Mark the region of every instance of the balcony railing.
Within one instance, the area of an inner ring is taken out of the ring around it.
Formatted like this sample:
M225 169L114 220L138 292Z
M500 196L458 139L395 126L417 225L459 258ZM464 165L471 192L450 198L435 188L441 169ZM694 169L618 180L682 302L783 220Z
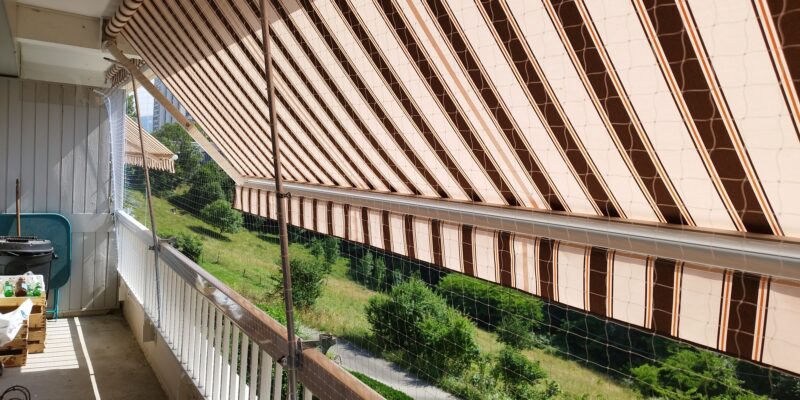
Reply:
M146 314L204 397L210 399L281 399L284 370L279 360L287 354L287 329L168 244L161 247L157 286L151 232L128 214L117 213L118 240L120 251L119 274L144 309ZM330 360L316 349L307 349L302 352L302 366L297 371L297 378L303 388L303 399L319 398L324 399L381 399L379 395Z

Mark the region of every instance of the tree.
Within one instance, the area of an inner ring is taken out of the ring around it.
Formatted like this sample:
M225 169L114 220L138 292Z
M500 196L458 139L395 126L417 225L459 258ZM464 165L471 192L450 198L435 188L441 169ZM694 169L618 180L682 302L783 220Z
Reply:
M543 388L538 387L538 384L546 378L547 374L538 361L535 362L530 360L523 355L516 349L508 347L504 347L499 353L493 373L498 380L503 383L506 393L514 399L546 399L555 396L559 391L557 387L554 387L546 382Z
M292 286L293 304L300 308L307 308L313 306L321 294L323 284L329 270L324 267L322 259L317 257L301 256L293 256L290 260ZM277 277L276 295L283 292L284 285L283 276L282 274Z
M350 265L349 274L355 281L366 285L371 279L374 266L374 255L368 250L360 259L350 259Z
M183 232L181 232L169 238L174 239L174 247L193 261L198 262L203 250L203 243L198 236Z
M410 369L414 372L434 380L439 379L448 374L458 375L470 367L479 353L474 337L475 329L470 321L454 310L446 305L445 301L428 288L421 280L415 278L393 287L388 296L380 295L370 298L366 313L373 333L379 343L389 350L398 352Z
M326 236L322 241L324 257L327 263L332 265L337 261L340 256L340 249L341 243L339 239L335 237L331 236Z
M741 388L741 382L735 374L735 364L731 359L708 351L684 347L673 349L673 354L658 364L645 364L631 369L631 373L634 378L634 384L643 395L680 399L701 399L710 398L742 400L760 398Z
M138 118L137 117L134 99L133 95L132 94L126 97L126 115L134 119Z
M221 199L213 202L205 206L201 211L201 218L206 222L218 228L221 234L226 232L231 233L238 232L243 223L243 219L241 213L233 209L227 201Z

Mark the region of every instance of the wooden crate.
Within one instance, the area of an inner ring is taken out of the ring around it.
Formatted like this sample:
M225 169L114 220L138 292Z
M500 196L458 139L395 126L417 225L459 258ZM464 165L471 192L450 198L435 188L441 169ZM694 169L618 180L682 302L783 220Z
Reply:
M12 311L19 307L25 300L29 299L34 303L29 317L20 333L24 330L25 336L24 340L19 335L10 343L5 346L0 347L0 361L5 367L20 366L25 364L27 353L39 353L44 352L46 332L46 316L47 302L44 292L41 296L35 297L3 297L0 292L0 313L7 313ZM2 277L0 277L0 282L4 282Z

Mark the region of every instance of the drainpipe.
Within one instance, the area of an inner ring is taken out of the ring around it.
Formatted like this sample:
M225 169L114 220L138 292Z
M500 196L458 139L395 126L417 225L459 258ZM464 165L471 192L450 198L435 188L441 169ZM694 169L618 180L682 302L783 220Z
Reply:
M296 380L297 346L294 333L294 324L291 276L288 247L287 219L285 214L284 199L288 199L289 194L283 190L283 183L279 149L280 139L277 124L275 104L275 90L273 80L273 73L269 34L269 22L267 12L267 0L261 0L261 12L262 38L264 57L264 63L266 74L269 119L273 154L275 188L281 256L281 265L283 274L285 311L287 323L287 335L288 353L286 363L289 396L290 400L296 400L297 392Z

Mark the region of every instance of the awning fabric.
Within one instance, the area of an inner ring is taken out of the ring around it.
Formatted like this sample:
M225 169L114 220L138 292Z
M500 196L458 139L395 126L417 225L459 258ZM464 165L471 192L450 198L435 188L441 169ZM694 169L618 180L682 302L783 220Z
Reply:
M143 129L143 138L148 168L153 169L175 173L174 160L178 158L173 152L148 132ZM143 167L143 161L138 128L138 124L131 117L125 116L125 155L126 164Z
M282 133L285 178L293 182L529 209L533 212L559 212L634 222L655 222L696 229L761 234L764 240L800 239L800 109L800 60L795 49L800 37L800 3L786 2L780 8L767 1L560 1L269 0L269 11L277 96L277 124ZM476 231L453 221L420 221L411 216L392 216L379 209L356 209L313 199L293 199L292 210L311 210L292 222L324 233L333 230L312 216L338 222L336 234L465 273L469 263L478 276L592 312L605 303L600 314L798 373L800 339L791 333L800 327L800 285L743 273L585 248L525 236L525 232ZM120 31L185 106L242 176L271 178L271 153L258 3L254 0L146 0ZM241 186L236 206L264 216L267 209L254 209L249 201L267 193ZM340 229L359 220L367 237ZM431 255L439 240L444 252L453 256ZM467 262L469 247L480 259Z

